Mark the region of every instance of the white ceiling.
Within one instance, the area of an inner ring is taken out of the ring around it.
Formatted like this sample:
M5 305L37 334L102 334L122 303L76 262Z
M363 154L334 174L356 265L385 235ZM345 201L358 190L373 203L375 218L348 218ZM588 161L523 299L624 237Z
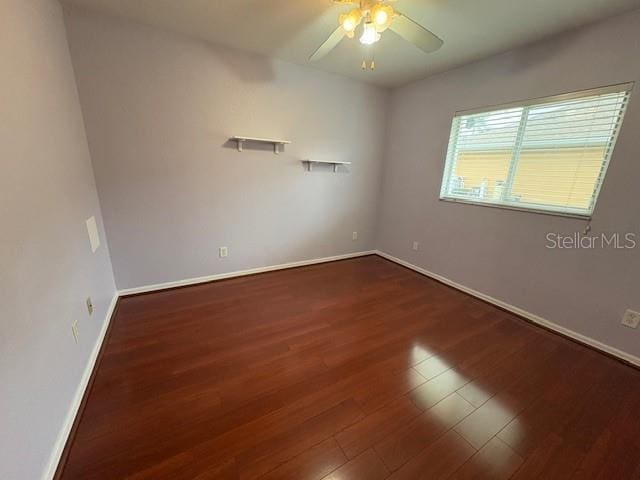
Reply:
M631 10L640 8L640 0L398 0L395 7L438 35L446 43L438 52L425 54L390 31L385 32L375 47L376 70L364 72L359 68L363 57L363 48L356 39L346 39L322 61L310 64L307 59L337 26L337 16L351 7L332 4L331 0L60 0L66 4L81 6L92 10L128 18L159 27L188 34L213 43L262 54L303 65L312 65L321 69L384 86L396 86L552 35L559 32Z

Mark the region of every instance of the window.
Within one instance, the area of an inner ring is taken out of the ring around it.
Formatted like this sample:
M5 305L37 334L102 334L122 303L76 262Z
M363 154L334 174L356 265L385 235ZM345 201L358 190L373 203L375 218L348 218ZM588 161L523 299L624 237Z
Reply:
M591 217L623 119L632 83L497 107L456 114L453 118L440 199L584 217Z

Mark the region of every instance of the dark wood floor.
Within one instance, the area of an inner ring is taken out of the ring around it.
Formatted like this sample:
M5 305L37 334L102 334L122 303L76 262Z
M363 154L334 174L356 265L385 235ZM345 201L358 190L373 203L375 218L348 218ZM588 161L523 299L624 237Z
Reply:
M640 371L534 326L493 307L376 256L264 274L123 299L63 473L64 479L324 479L338 480L361 479L635 479L640 478Z

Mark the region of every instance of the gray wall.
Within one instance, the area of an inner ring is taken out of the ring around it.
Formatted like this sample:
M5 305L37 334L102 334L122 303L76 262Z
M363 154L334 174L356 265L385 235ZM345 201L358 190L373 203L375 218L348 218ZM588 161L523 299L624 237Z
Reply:
M545 248L547 232L570 233L583 231L586 222L564 218L438 201L451 120L455 111L636 80L640 79L640 11L567 34L527 48L520 49L429 78L394 91L390 103L389 133L386 155L378 244L381 250L461 284L531 312L565 327L635 355L640 355L640 332L621 327L620 320L626 308L640 309L640 249L622 251L550 250ZM640 181L640 84L636 86L593 220L593 233L636 232L640 241L640 214L637 185ZM411 248L413 240L421 242L421 251L413 252Z
M67 416L115 290L106 244L102 230L102 245L94 255L90 248L84 220L94 214L100 222L100 212L85 134L66 38L61 8L55 0L3 0L0 6L0 263L0 478L10 480L33 480L42 476ZM71 331L73 320L79 320L80 342L76 346ZM92 296L96 309L90 318L84 305L86 296Z
M303 67L222 49L165 31L70 9L66 18L69 38L118 288L122 289L256 267L367 250L375 247L375 234L388 93L384 90ZM294 142L278 157L268 150L239 153L226 140L236 134L289 139ZM306 158L354 162L350 169L333 174L329 166L307 174L300 160ZM229 246L230 257L218 259L218 246ZM359 241L352 241L352 231L359 231Z

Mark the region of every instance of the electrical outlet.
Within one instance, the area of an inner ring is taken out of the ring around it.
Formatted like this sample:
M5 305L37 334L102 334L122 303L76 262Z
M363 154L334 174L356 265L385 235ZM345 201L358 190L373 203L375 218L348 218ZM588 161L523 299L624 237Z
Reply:
M80 343L79 342L79 332L78 323L76 320L72 325L72 333L76 344Z
M622 325L633 329L637 329L640 324L640 312L633 311L628 309L623 316Z
M228 257L228 247L219 247L219 256L220 258L224 258Z
M86 304L89 315L92 315L94 310L94 307L92 302L91 297L87 297L86 302Z
M356 231L355 230L352 234L352 240L354 241L358 239L358 232Z
M418 251L419 249L419 242L415 241L414 240L412 247L412 248L414 251Z

